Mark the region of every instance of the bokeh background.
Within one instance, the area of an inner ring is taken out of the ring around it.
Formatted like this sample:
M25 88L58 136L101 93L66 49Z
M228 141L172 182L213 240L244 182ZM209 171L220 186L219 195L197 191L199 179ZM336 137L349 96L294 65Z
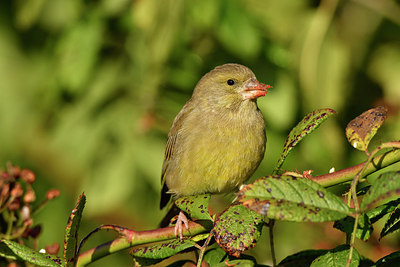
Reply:
M88 198L80 233L81 237L98 225L112 223L140 230L154 229L165 212L158 209L160 185L160 174L167 134L174 117L189 98L196 83L202 75L217 65L234 62L246 65L254 71L260 81L273 86L268 95L257 102L266 119L268 140L266 156L253 179L269 174L277 160L288 132L306 113L319 108L334 108L338 113L298 146L288 158L283 168L290 170L314 170L314 175L326 173L332 167L340 169L362 161L365 156L351 148L344 137L344 128L351 119L370 108L383 104L389 106L389 118L372 143L399 139L400 125L400 1L384 0L310 0L306 1L290 0L190 0L101 0L97 1L61 0L16 0L0 2L0 164L5 167L7 161L34 171L38 177L34 187L38 196L51 188L60 188L61 196L49 204L34 220L43 226L39 246L62 241L67 218L79 194L84 191ZM315 248L332 248L344 240L344 235L327 224L279 223L276 228L277 260L300 250ZM400 242L396 236L377 242L377 230L369 243L359 243L360 252L374 260L399 248ZM126 266L132 263L126 253L120 253L97 262L92 266ZM270 263L266 232L257 247L250 252L262 263ZM87 247L109 240L113 235L98 235ZM228 197L217 202L216 207L226 205Z

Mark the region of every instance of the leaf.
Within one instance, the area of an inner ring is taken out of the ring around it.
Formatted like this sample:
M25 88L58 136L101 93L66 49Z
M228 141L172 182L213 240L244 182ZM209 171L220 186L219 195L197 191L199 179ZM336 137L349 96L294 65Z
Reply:
M195 246L195 242L189 239L180 240L176 239L160 243L153 245L136 248L133 248L129 253L139 262L141 266L150 265L157 263L161 261L166 258L170 257L184 250Z
M249 259L237 259L235 260L227 260L223 262L217 264L212 266L219 267L236 266L251 267L255 266L259 266L261 265L256 265L258 264L254 261Z
M209 194L205 194L201 195L189 196L182 197L176 200L175 203L180 209L188 214L192 218L194 218L204 220L211 220L211 217L208 210L208 207L211 195Z
M382 205L379 206L365 213L368 217L370 220L372 224L376 222L386 215L392 212L400 203L400 199L396 199L398 200L391 201Z
M219 263L224 261L224 260L228 259L228 256L224 250L220 247L217 247L215 248L207 250L204 256L204 260L208 263L209 266L214 266Z
M72 211L67 224L65 232L64 243L63 260L65 266L74 266L76 261L76 255L78 240L78 232L83 210L85 205L86 197L83 192L79 197L77 203L75 207Z
M215 239L221 248L229 254L239 258L241 253L250 248L254 247L261 234L262 227L264 222L262 216L252 211L247 209L243 206L238 204L232 204L221 214L218 217L215 221L213 231Z
M389 218L386 222L380 234L380 239L389 234L398 231L400 227L400 210L398 206L391 214Z
M257 180L252 184L244 186L238 193L238 200L246 207L272 219L300 222L308 221L313 222L321 222L338 220L343 218L350 214L350 209L341 199L318 184L309 179L296 177L287 175L273 175L261 178Z
M34 264L38 266L46 266L57 267L61 266L61 259L55 256L43 253L40 253L20 244L10 240L1 240L0 251L0 255L10 259L18 259Z
M347 245L340 245L334 249L329 251L325 254L321 256L314 260L310 266L313 267L327 267L325 266L334 267L339 267L346 266L347 261L349 254L349 246ZM351 261L349 266L352 267L358 267L361 259L361 257L358 252L354 248L353 250L352 261Z
M328 252L328 250L305 250L289 256L282 260L278 265L280 267L309 267L314 260L318 257Z
M317 110L311 112L307 115L292 129L287 138L285 142L283 150L274 170L280 169L284 161L288 154L293 148L296 145L307 135L309 134L319 127L321 123L325 121L327 118L336 113L333 109L326 108Z
M368 240L370 237L373 231L373 227L367 215L363 214L364 215L360 215L356 232L356 237L364 241ZM351 235L353 231L354 227L355 218L353 217L347 216L345 218L335 222L333 226L335 228L349 235Z
M349 122L346 128L346 135L349 142L353 147L359 150L363 151L367 150L369 144L371 139L373 138L377 131L383 123L386 118L387 112L387 108L380 105L379 107L368 110Z
M222 248L219 247L208 250L205 255L203 259L207 262L209 266L217 267L222 266L220 267L233 266L254 266L261 267L265 265L261 265L257 264L256 259L253 257L248 255L242 254L239 259L235 258L234 257L227 254L226 253Z
M382 202L391 200L396 196L400 195L400 171L396 172L387 172L379 176L374 182L371 186L369 191L365 195L363 199L360 207L361 211L365 211L371 209L376 205Z
M385 267L400 266L400 251L396 251L378 260L375 264L375 266L380 267Z

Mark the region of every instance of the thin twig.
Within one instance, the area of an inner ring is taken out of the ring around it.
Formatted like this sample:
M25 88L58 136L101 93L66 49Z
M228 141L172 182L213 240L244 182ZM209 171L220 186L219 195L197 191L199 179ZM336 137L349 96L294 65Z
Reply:
M209 243L210 242L213 235L213 231L211 231L208 237L202 247L201 247L197 263L197 267L201 267L205 251Z

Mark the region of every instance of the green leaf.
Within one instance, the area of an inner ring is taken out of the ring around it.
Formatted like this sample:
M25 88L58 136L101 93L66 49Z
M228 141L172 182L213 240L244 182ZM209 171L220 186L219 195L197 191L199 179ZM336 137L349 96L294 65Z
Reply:
M241 253L250 248L254 247L261 234L262 227L264 222L262 216L238 204L231 204L223 213L218 216L214 223L213 233L216 241L222 249L224 249L227 253L236 257L239 257Z
M373 138L377 131L383 123L386 118L387 108L380 105L379 107L371 109L363 113L348 123L346 130L346 135L349 142L353 147L359 150L364 151L367 149L371 139Z
M380 267L385 267L400 266L400 251L396 251L382 258L375 263L375 266Z
M279 169L280 169L289 152L293 149L293 147L299 143L304 137L312 132L319 127L321 123L325 121L327 118L336 113L333 109L325 108L326 109L321 109L311 112L307 115L292 129L287 138L285 142L283 150L274 170L274 174Z
M151 265L159 262L166 258L170 257L184 250L195 246L195 242L189 239L179 240L180 239L176 239L160 243L153 245L136 248L134 248L129 252L135 259L137 261L143 266L147 265Z
M398 231L400 227L400 209L397 207L391 214L389 218L386 222L380 234L380 239L389 234Z
M287 175L273 175L261 178L257 180L252 184L244 186L238 193L238 200L246 207L272 219L300 222L308 221L313 222L321 222L338 220L343 218L350 214L350 209L341 199L318 184L306 178L299 178Z
M223 262L217 264L212 266L219 267L236 266L251 267L255 266L259 266L255 261L248 259L235 259L231 260L227 260Z
M370 190L366 193L362 201L360 208L363 211L369 210L378 204L382 202L386 202L400 195L400 171L396 172L387 172L379 176L371 186Z
M398 200L391 201L382 205L379 206L365 213L368 217L370 221L372 224L376 222L383 217L388 214L392 212L395 208L399 206L400 202L400 199L396 199Z
M215 248L207 250L204 256L204 260L208 263L209 266L214 266L219 263L223 262L224 260L228 259L228 255L226 253L222 248L218 247Z
M325 266L334 267L339 267L346 266L347 261L349 254L349 246L347 245L340 245L334 249L329 251L325 254L319 257L312 262L311 267L327 267ZM358 267L361 259L361 257L358 252L354 249L353 250L352 261L351 261L349 266L352 267Z
M76 255L78 240L78 232L83 210L85 205L86 197L83 192L79 197L76 207L72 211L67 224L65 232L64 244L63 259L65 266L74 266L76 261Z
M0 251L0 255L6 258L11 259L18 259L34 264L38 266L46 266L57 267L61 266L61 259L55 256L43 253L40 253L20 244L10 240L1 240Z
M327 250L305 250L289 256L282 260L278 265L280 267L309 267L314 260L318 257L327 253L329 251Z
M356 237L364 241L368 240L370 237L373 231L373 227L367 215L363 214L364 215L360 215L356 232ZM349 216L337 221L336 220L333 226L333 227L349 235L351 235L353 231L354 227L355 218Z
M263 265L257 264L256 259L253 257L248 255L242 254L239 259L233 256L228 255L224 250L219 247L215 248L213 248L208 250L205 254L204 259L208 264L210 266L222 267L231 266L254 266L261 267L266 265Z
M208 207L211 195L209 194L205 194L201 195L189 196L182 197L176 200L175 203L180 209L188 214L192 218L194 218L204 220L211 220L211 217L208 210Z

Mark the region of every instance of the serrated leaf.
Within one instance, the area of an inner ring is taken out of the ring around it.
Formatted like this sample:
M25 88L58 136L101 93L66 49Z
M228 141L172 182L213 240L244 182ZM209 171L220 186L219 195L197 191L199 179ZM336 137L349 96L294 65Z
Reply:
M221 248L229 254L239 258L241 253L250 248L254 247L261 234L262 227L264 222L262 216L238 204L233 204L226 209L215 221L213 231L215 239Z
M134 248L129 252L142 266L151 265L161 261L166 258L170 257L186 249L193 247L196 243L190 239L178 240L180 239L176 239L165 242L158 243L153 245L136 248Z
M180 209L188 214L192 218L194 218L204 220L211 220L211 217L208 210L208 207L211 195L209 194L201 194L203 195L188 196L182 197L176 200L175 203Z
M371 186L369 191L365 195L362 201L360 208L363 211L369 210L380 203L388 201L400 195L400 171L396 172L387 172L379 176L374 182Z
M385 267L400 266L400 251L396 251L378 260L375 264L376 267Z
M400 228L400 209L398 208L396 208L390 215L390 216L386 222L380 234L380 239L389 234L398 231Z
M312 262L311 267L327 267L325 266L334 267L341 267L346 266L347 261L349 254L349 246L347 245L340 245L334 249L329 251L325 254L319 257ZM361 257L358 252L354 249L353 248L352 260L349 266L352 267L358 267L361 259Z
M400 199L396 199L398 200L391 201L382 205L379 206L365 213L368 217L373 225L373 223L374 223L386 215L392 212L395 208L399 206L400 202Z
M309 267L313 261L314 260L318 257L327 253L329 251L327 250L305 250L289 256L282 260L278 265L280 267Z
M6 258L13 259L13 258L28 262L34 264L38 266L44 266L57 267L61 266L61 259L55 256L43 253L40 253L20 244L10 240L1 240L0 242L6 246L9 250L4 249L2 244L0 247L2 255L4 252Z
M309 134L319 127L321 123L325 121L327 118L336 113L333 109L325 108L326 109L321 109L313 111L308 114L292 129L287 138L285 142L283 150L274 169L275 172L281 167L288 154L293 148L296 145L307 135Z
M359 216L358 225L356 232L356 237L364 241L368 240L370 237L373 231L373 227L367 215L365 214ZM354 227L355 218L353 217L348 216L343 219L339 220L334 223L333 227L349 235L351 235L353 231Z
M238 200L246 207L272 219L300 222L308 221L311 222L321 222L338 220L343 218L350 214L350 209L341 199L318 184L309 179L296 177L287 175L272 175L258 179L252 184L244 186L238 193Z
M380 105L379 107L368 110L349 122L346 128L346 136L350 144L355 148L359 150L364 151L367 149L371 139L373 138L379 128L383 123L386 118L387 108Z
M76 261L76 254L78 242L78 232L83 210L85 205L86 197L83 192L79 197L77 203L75 207L72 211L67 224L65 232L64 243L63 260L65 266L74 266Z

